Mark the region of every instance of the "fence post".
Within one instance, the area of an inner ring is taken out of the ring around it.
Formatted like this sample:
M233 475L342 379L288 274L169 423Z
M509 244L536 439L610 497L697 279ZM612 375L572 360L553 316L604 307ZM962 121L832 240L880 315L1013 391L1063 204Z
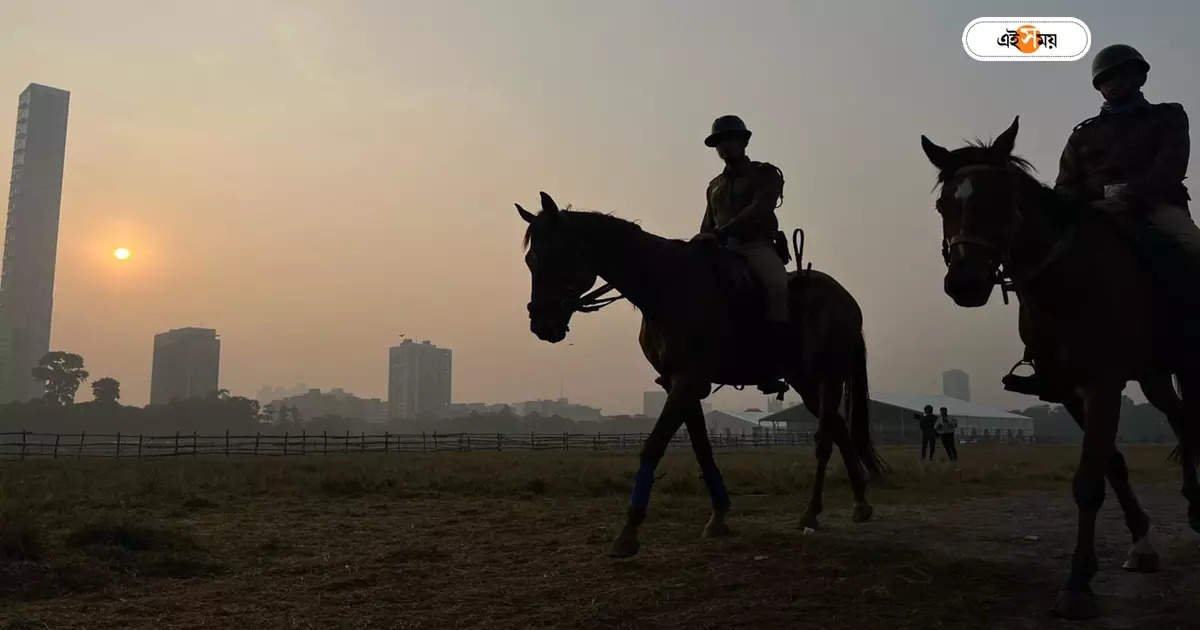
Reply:
M225 455L229 457L230 451L230 434L228 428L225 431Z
M174 449L174 455L178 457L179 451L179 438L181 432L177 431L175 436Z
M115 457L118 458L120 457L121 441L121 433L118 431L116 435L116 446Z
M302 455L306 455L307 449L307 435L306 430L302 430Z
M198 452L197 450L198 442L198 436L196 430L193 433L193 457L196 457Z
M360 445L360 450L361 452L365 452L366 448L365 441L365 431L361 432L360 439L361 440Z
M426 443L426 433L423 431L421 435L422 439L422 450L423 454L427 450Z
M328 455L328 439L327 430L323 430L323 454Z
M77 458L81 457L82 451L84 444L86 433L86 431L81 431L80 438L79 446L77 452Z
M288 437L289 433L285 430L283 449L283 454L286 456L288 453Z
M345 452L349 452L349 445L348 447L349 441L350 433L348 429L346 431L344 445L344 450Z
M139 433L138 446L137 456L139 459L141 458L143 441L143 434Z
M384 438L385 436L385 447L384 449L386 454L390 452L389 445L389 439L390 437L389 432L385 431Z
M498 433L497 434L497 450L498 452L502 451L502 442L503 438L502 434Z
M53 454L54 458L57 458L57 455L59 443L61 436L61 434L56 434L56 438L54 448Z
M23 429L21 432L22 438L20 455L20 459L24 460L26 452L26 434L27 432Z
M536 449L535 438L534 434L532 431L530 434L530 450L534 450Z
M464 450L463 445L463 434L459 433L461 434L458 434L457 439L458 445L457 450L461 452Z
M598 445L598 434L597 434L593 436L593 450L598 450L599 446Z
M256 432L256 435L254 449L254 455L256 456L258 455L261 436L261 432Z
M562 435L563 450L565 451L569 450L569 444L568 433L565 431Z
M470 434L467 434L466 439L466 448L467 452L471 452L471 438Z
M434 431L432 435L433 448L434 452L438 450L438 436L437 431Z

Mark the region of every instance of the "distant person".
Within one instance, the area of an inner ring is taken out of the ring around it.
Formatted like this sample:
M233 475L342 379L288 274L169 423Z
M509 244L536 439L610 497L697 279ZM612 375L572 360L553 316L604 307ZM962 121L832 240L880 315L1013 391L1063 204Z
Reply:
M957 461L958 457L956 445L956 437L955 433L958 425L957 420L953 417L948 415L948 411L946 407L941 407L939 411L939 416L935 425L936 432L941 438L944 447L950 461Z
M929 461L933 460L936 449L937 434L935 428L938 418L933 413L933 407L930 405L925 405L923 414L914 414L914 418L918 419L921 432L922 447L921 448L921 460L925 460L927 449Z

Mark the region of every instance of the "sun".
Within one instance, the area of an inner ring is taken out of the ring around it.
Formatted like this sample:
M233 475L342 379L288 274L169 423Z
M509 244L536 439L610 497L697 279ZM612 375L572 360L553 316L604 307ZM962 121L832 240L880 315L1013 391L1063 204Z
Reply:
M118 260L124 261L130 258L131 254L130 250L124 247L120 247L113 251L113 257Z

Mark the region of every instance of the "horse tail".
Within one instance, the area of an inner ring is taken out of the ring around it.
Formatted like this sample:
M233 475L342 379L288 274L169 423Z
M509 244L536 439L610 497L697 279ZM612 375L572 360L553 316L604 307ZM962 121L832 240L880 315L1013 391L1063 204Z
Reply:
M875 449L870 436L870 417L869 408L870 404L866 357L865 339L859 329L852 355L852 363L848 399L851 440L862 464L872 479L881 479L889 468Z
M1184 456L1188 465L1194 466L1200 463L1200 426L1196 426L1188 413L1192 407L1187 402L1188 398L1200 395L1200 390L1197 389L1195 377L1189 374L1184 377L1175 377L1179 395L1180 422L1172 422L1172 427L1177 435L1178 443L1169 456L1169 460L1176 463L1185 463ZM1168 421L1173 420L1168 413Z

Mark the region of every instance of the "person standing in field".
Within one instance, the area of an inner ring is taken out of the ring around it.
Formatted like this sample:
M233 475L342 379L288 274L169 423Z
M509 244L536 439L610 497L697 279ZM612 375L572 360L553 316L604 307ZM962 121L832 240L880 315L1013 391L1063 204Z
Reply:
M955 433L958 425L957 420L953 417L948 415L948 411L946 407L941 407L939 411L940 414L935 423L935 431L940 436L948 457L952 461L957 461L958 457L956 445L956 437Z
M930 405L925 405L923 414L914 414L914 418L918 420L921 433L922 446L921 447L921 460L924 461L928 450L928 459L932 462L936 449L936 444L937 434L935 428L937 418L933 413L933 407Z

